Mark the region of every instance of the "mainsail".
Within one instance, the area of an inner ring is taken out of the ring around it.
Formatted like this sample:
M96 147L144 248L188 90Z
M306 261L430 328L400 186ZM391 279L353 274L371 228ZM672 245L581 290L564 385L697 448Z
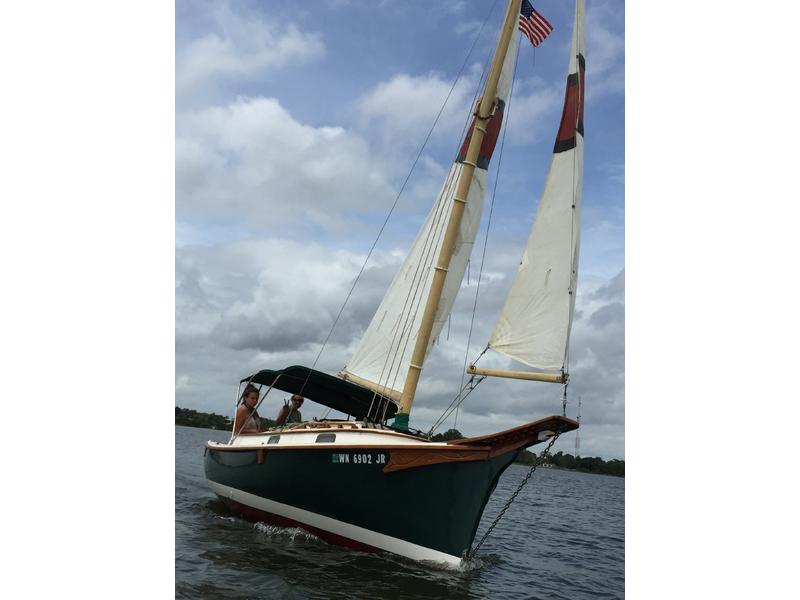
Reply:
M583 123L585 54L584 43L584 0L577 0L570 62L563 111L550 167L534 223L510 291L489 342L491 348L531 367L543 370L566 370L566 360L575 299L579 248L579 231L583 169Z
M352 358L339 375L376 390L393 399L397 400L406 377L423 313L423 309L433 277L435 261L439 255L459 178L470 138L468 134L432 209L417 236L402 266L392 282ZM483 141L467 198L466 208L455 244L454 254L449 265L428 348L428 353L447 319L460 287L477 232L482 211L488 166L498 137L514 73L519 33L515 31L503 61L503 66L497 89L497 107Z

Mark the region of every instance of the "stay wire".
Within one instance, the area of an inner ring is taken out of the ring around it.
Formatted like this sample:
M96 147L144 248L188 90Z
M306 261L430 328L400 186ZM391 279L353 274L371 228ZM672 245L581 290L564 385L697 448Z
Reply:
M485 260L497 189L500 178L504 145L505 141L511 114L511 108L513 100L513 94L516 78L512 78L511 87L509 92L508 105L505 117L506 122L506 126L503 130L499 152L491 203L488 217L480 266L476 285L476 289L465 354L461 377L461 382L460 384L463 391L464 382L475 318L477 310L477 305ZM518 43L515 59L515 73L519 60L520 46ZM458 412L456 412L454 427L456 427ZM478 358L486 352L487 346ZM473 364L479 360L476 359Z
M437 256L431 254L439 239L443 237L443 218L447 212L447 202L438 202L431 225L422 246L424 259L418 263L401 312L401 320L390 343L390 348L396 348L388 353L380 374L378 385L382 384L385 374L386 378L382 388L394 389L402 364L397 360L406 354L410 337L405 337L416 319L421 303L421 295L418 300L418 294L424 289L423 285L426 281L425 275ZM495 0L482 24L464 61L445 102L448 100L476 45L479 38L497 3ZM450 198L450 191L456 183L456 178L448 178L440 198ZM487 59L474 94L472 105L475 105L483 78L487 72L489 60ZM468 111L459 140L463 139L472 115ZM453 163L457 161L461 145L459 141L454 154ZM370 410L379 391L374 391ZM385 403L382 420L389 405ZM401 350L401 341L406 338ZM385 372L388 364L389 372ZM444 108L443 104L440 115Z
M494 529L506 512L523 488L528 482L538 467L544 463L549 454L551 449L561 432L557 431L553 436L545 449L531 467L517 488L495 518L487 530L476 545L465 554L467 559L474 557L477 552Z
M450 414L462 404L466 398L480 383L486 379L486 376L480 377L476 382L474 374L467 383L468 384L463 385L459 391L434 424L426 434L429 438L437 428L446 421ZM478 357L475 362L481 358L489 348L487 345ZM468 386L470 391L462 397L460 396Z
M472 376L465 386L460 390L445 410L443 414L426 433L426 437L430 438L435 430L444 423L452 412L457 409L479 384L486 379L486 376L481 377L476 380L474 375ZM465 389L468 389L467 393L462 396Z
M577 278L579 238L575 240L580 230L576 233L576 227L579 214L577 204L578 202L576 188L578 164L578 128L581 117L581 108L584 103L584 93L585 83L581 75L581 66L579 57L581 53L576 40L583 38L583 31L575 31L575 56L576 72L578 83L577 88L578 96L574 127L574 133L575 145L572 158L572 193L570 239L571 244L570 271L570 301L571 305L570 318L573 312L577 294ZM562 373L569 374L570 350L569 327L568 329L564 363L562 367ZM562 413L566 417L567 392L569 380L567 379L564 384Z
M332 335L339 320L377 244L380 239L415 168L439 120L450 97L458 82L484 28L497 3L495 0L487 16L474 39L472 44L430 129L412 164L410 169L383 223L380 228L376 238L369 251L328 333L298 393L301 396L312 372Z

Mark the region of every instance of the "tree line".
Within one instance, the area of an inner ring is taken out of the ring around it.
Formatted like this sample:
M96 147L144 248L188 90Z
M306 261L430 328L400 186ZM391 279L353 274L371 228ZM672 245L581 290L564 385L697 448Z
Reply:
M206 413L190 409L181 408L176 406L175 411L175 425L203 428L222 430L232 430L233 424L232 419L228 417L214 413ZM275 420L262 417L260 419L262 429L268 429L275 426Z
M183 426L195 427L211 429L232 430L232 423L231 419L225 416L212 413L199 412L195 410L182 408L175 406L175 424Z
M625 460L614 459L606 461L599 457L579 457L560 451L550 456L544 464L550 466L562 469L624 477L625 473ZM457 429L451 429L441 434L437 434L432 437L431 441L449 441L465 438ZM522 449L514 463L531 466L537 461L537 455L533 452Z

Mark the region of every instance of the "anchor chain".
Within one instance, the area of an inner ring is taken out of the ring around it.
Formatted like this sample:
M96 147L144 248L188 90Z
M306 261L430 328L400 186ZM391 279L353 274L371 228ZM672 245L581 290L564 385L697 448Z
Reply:
M552 447L561 433L557 431L551 439L547 446L534 463L516 490L511 496L477 544L467 553L466 558L470 559L474 557L478 550L501 519L522 489L530 479L535 471L546 459Z

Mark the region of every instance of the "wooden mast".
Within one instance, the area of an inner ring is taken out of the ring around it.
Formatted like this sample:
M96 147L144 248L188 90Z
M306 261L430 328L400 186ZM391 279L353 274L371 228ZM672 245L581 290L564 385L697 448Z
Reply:
M509 0L499 40L488 76L485 88L477 110L475 122L466 156L463 161L452 209L436 265L432 282L401 396L401 407L395 419L395 426L399 428L407 428L409 415L419 380L444 285L447 272L454 250L455 243L465 209L472 178L489 120L492 118L496 101L496 92L503 65L512 35L516 29L520 10L521 0Z

